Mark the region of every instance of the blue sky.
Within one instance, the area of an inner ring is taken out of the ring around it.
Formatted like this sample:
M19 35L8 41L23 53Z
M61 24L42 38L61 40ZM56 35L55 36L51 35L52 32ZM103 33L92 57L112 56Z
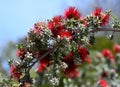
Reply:
M0 47L1 45L1 44L9 41L10 40L14 40L14 41L21 37L22 37L27 34L27 32L32 25L37 21L41 21L42 19L42 21L46 19L50 18L55 15L60 14L64 6L64 2L60 0L54 0L50 1L46 0L41 1L39 0L2 0L2 1L0 0Z
M26 36L27 33L30 27L32 27L33 24L38 21L44 21L44 20L52 18L54 15L58 15L62 13L63 13L64 9L65 9L69 6L75 6L79 7L82 12L89 11L85 9L90 9L91 7L90 3L91 3L95 0L0 0L0 47L7 42L11 41L15 41L22 37ZM112 1L114 0L110 0Z

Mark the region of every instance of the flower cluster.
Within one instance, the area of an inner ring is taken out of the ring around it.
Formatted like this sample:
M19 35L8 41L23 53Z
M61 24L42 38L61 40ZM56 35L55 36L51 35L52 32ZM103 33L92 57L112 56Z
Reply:
M114 56L112 52L108 49L104 49L102 52L103 55L106 59L107 57L111 60L110 61L114 62Z
M101 79L98 81L98 85L99 83L101 87L109 87L106 81L107 80Z
M106 14L103 13L101 8L96 8L96 9L93 13L93 15L99 19L100 21L99 25L100 24L102 26L106 24L106 22L108 22L110 15L109 13L104 13Z
M116 44L113 46L113 50L115 53L115 57L113 53L111 53L113 52L108 49L104 49L102 52L102 56L105 58L109 58L107 59L106 60L107 63L105 64L108 64L109 71L107 68L107 70L103 70L101 74L101 78L98 82L98 84L102 87L107 87L116 86L114 83L113 85L111 80L113 80L113 81L119 78L116 78L119 72L119 68L118 70L119 66L119 60L120 56L117 54L120 54L120 50L119 52L120 48L120 45ZM108 61L109 59L110 61L111 62Z
M39 22L35 23L28 33L28 35L26 38L26 43L24 44L18 44L16 54L19 59L19 60L16 66L14 63L11 66L11 70L10 70L12 78L16 78L22 83L32 83L32 80L29 73L30 69L37 63L38 63L37 72L40 73L45 70L47 70L49 72L53 72L55 79L58 75L59 76L57 72L59 71L59 74L63 73L66 77L71 78L77 77L81 75L79 73L77 70L79 67L80 66L85 63L91 63L91 58L89 57L89 53L86 46L91 45L94 43L94 35L91 31L91 29L98 28L104 25L108 22L109 18L109 13L103 13L98 7L90 16L84 17L82 17L80 12L74 7L68 7L70 8L66 9L63 15L56 16L54 17L50 20L46 22ZM109 57L109 55L112 60L113 58L113 57L109 52L104 54L106 55L104 56ZM61 67L56 69L56 65Z
M23 73L19 70L20 68L20 67L15 65L11 65L10 72L10 73L12 77L12 78L17 79L19 79L22 74Z

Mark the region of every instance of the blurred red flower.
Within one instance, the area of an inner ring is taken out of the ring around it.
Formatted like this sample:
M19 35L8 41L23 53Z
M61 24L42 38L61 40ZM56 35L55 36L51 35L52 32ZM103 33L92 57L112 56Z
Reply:
M98 82L98 84L102 87L109 87L107 81L103 79L100 79Z
M117 53L120 53L120 45L116 44L113 46L113 50Z
M90 63L92 62L92 59L87 57L85 60L85 62Z
M102 55L106 58L109 58L111 62L114 62L114 56L110 50L109 49L105 49L102 51Z

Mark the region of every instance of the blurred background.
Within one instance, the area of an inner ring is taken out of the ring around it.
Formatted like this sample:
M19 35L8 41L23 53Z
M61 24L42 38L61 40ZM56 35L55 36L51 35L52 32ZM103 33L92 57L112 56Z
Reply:
M83 16L84 16L91 13L93 9L97 8L95 7L100 7L104 10L111 9L115 16L116 15L119 19L120 17L120 0L42 0L44 1L40 0L0 0L0 73L7 74L8 74L9 68L7 61L9 59L15 58L16 53L15 55L16 44L19 42L24 42L24 39L27 34L28 30L29 32L30 27L32 27L35 22L40 21L44 21L53 17L53 16L62 14L66 8L70 7L68 6L73 6L77 7ZM112 45L113 45L114 41L110 41L102 37L98 37L97 35L97 40L94 47L91 48L89 48L93 50L98 49L99 51L106 47L111 49ZM103 42L101 45L101 47L98 47L99 41L100 41L103 40ZM119 43L119 38L117 40Z

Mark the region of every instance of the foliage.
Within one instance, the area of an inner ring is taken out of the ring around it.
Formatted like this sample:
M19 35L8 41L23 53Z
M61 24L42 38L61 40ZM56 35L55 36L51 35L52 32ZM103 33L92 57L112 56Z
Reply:
M112 50L112 45L113 47L114 43L112 40L107 40L109 39L99 36L97 36L95 42L93 46L91 46L87 47L91 50L96 50L101 51L105 48L108 48Z

